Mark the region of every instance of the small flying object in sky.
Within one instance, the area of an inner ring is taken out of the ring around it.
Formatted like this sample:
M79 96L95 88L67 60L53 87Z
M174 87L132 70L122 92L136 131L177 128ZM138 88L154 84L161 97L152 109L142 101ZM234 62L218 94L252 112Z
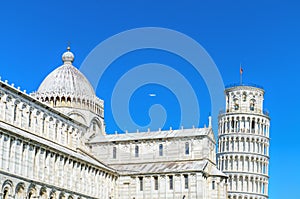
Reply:
M153 93L150 93L149 96L151 97L155 97L157 95Z

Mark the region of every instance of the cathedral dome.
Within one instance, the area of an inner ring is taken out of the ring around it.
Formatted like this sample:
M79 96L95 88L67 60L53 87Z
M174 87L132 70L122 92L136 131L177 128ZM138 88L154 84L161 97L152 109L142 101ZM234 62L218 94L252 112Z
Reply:
M71 52L69 46L66 51L62 56L63 65L57 68L48 75L43 81L36 92L31 94L34 97L43 102L48 104L52 107L57 109L69 115L76 109L79 110L87 110L97 114L98 115L103 116L103 101L97 97L93 88L90 83L84 75L72 64L74 60L74 54Z
M69 51L70 49L68 48L68 51L63 54L62 57L64 64L56 69L47 76L41 84L38 89L37 93L42 94L47 94L61 95L65 95L65 97L70 96L76 96L76 97L80 96L84 97L93 98L95 95L94 89L84 75L76 68L72 64L74 57L73 53Z

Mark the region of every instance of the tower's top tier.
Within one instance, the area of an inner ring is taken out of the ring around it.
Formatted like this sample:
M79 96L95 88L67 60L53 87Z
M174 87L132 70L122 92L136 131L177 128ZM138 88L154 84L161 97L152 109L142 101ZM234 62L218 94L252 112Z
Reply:
M255 86L242 85L238 85L236 86L232 86L225 89L226 103L226 113L250 113L263 114L263 106L264 94L264 90Z

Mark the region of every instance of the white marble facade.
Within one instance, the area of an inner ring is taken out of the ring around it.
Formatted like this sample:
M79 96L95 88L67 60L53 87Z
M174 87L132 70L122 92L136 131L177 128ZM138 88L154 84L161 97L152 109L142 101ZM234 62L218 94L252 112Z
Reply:
M47 76L36 92L29 95L0 80L0 198L49 198L53 199L64 198L77 199L81 198L120 199L146 199L150 198L213 199L239 198L239 192L251 189L256 195L252 197L242 197L248 199L263 198L267 197L268 167L268 136L269 120L261 111L262 97L256 97L254 111L257 115L249 117L248 113L234 113L235 104L228 105L228 113L234 112L230 115L221 115L219 119L219 144L218 165L216 161L216 141L210 124L207 128L198 128L117 134L106 134L104 118L104 102L96 96L88 80L73 65L74 55L69 50L63 54L63 64ZM250 151L239 155L233 155L236 150ZM248 118L250 123L255 120L255 129L249 128ZM229 134L237 130L248 132L244 134ZM241 122L231 126L226 123L232 120ZM239 104L242 109L244 104Z
M212 128L202 128L186 129L150 132L144 132L121 134L114 134L94 137L88 144L91 149L93 154L99 159L108 163L113 168L117 170L120 175L118 182L120 192L122 192L120 198L188 198L201 198L205 199L222 198L226 198L227 189L226 176L222 172L217 169L215 160L216 158L215 147L216 145Z

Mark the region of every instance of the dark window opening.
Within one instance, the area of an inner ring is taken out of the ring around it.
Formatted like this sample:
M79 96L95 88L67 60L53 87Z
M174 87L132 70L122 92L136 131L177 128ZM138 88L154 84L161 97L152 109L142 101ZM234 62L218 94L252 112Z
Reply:
M117 151L116 153L116 147L113 147L113 159L116 159L116 155Z
M143 177L139 177L140 192L141 191L143 191Z
M154 176L154 189L157 190L158 190L158 177L156 176Z
M169 176L169 189L172 190L173 190L173 176Z
M190 154L190 150L189 143L187 141L185 144L185 154L188 155Z
M188 175L184 175L184 177L185 189L188 189L189 188L189 184Z
M163 156L163 144L160 144L159 147L159 156Z
M136 144L135 149L135 157L139 157L139 148Z

